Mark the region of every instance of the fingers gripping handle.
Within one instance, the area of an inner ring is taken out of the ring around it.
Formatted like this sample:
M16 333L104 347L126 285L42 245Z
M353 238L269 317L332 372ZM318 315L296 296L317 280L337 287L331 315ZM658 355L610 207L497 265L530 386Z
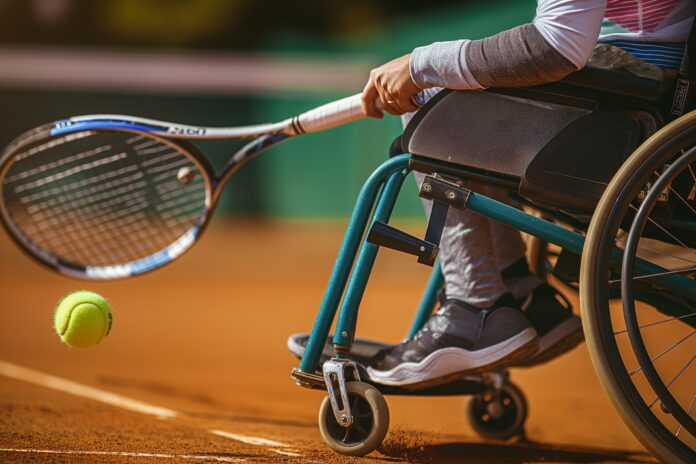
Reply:
M293 126L298 133L305 133L321 131L359 120L364 118L361 105L362 98L361 94L357 94L326 104L306 112L297 117Z
M365 116L362 111L362 94L357 94L326 104L306 112L289 120L293 131L297 134L322 131L345 124L363 119ZM412 100L417 107L423 106L425 100L423 92L413 95ZM381 102L377 99L375 103L378 110L382 111Z

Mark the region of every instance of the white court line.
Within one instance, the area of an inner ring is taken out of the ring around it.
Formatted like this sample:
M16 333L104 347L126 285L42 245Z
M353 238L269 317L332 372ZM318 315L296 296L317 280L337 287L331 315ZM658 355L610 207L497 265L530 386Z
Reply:
M156 406L84 385L58 377L6 362L0 360L0 375L17 380L23 381L51 389L100 402L124 409L154 416L165 419L178 417L182 414L170 409ZM293 445L264 438L244 435L218 430L209 430L210 433L251 445L269 447L269 451L289 456L302 456L290 447ZM97 454L110 452L101 452L73 451L69 452L46 450L33 450L27 451L15 450L19 452L85 454ZM186 459L199 459L198 455L158 455L152 454L151 457L171 457L190 456ZM124 453L123 456L140 455L137 453ZM277 450L271 448L288 448L285 450ZM219 457L210 456L211 460ZM237 458L224 458L228 459L239 459ZM232 462L244 462L237 460Z
M56 454L79 455L85 455L108 456L148 458L169 459L177 459L224 462L229 462L233 463L246 462L246 459L240 458L210 455L171 454L153 453L128 452L106 451L91 451L69 450L24 449L4 448L0 448L0 452L39 454Z
M156 406L84 385L51 375L5 362L0 360L0 375L78 396L90 399L124 409L163 418L173 418L180 415L176 411L166 408Z
M271 451L278 454L293 457L299 457L302 455L296 452L283 450L276 449L272 449L269 451Z
M271 452L286 456L297 457L302 455L290 446L290 444L285 443L263 438L232 433L220 430L209 430L209 432L215 435L227 438L251 445L258 446L267 446ZM284 449L274 449L276 448L286 448Z
M232 433L224 431L218 430L209 430L210 433L223 437L238 441L247 444L258 446L284 447L290 447L291 445L284 443L264 438L250 436Z

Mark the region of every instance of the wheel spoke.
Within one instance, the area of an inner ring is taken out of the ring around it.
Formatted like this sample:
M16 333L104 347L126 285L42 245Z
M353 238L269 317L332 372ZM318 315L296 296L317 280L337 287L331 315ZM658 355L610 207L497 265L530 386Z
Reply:
M696 264L696 261L691 260L686 258L668 253L662 250L657 249L642 245L639 244L638 247L639 250L647 251L669 257L670 258L686 262L690 264ZM620 238L622 239L616 238L615 241L616 244L621 244L625 246L626 240L625 242L625 237Z
M675 190L674 190L670 184L669 188L694 214L695 216L696 214L696 210Z
M643 245L639 245L637 249L656 253L677 260L686 262L690 264L696 264L696 261L685 258L686 257L671 254L664 251L648 247Z
M354 424L356 420L356 419L362 415L363 414L361 406L360 398L356 396L350 400L350 413L353 418Z
M696 400L696 393L692 398L690 405L687 411L687 415L691 416L691 411L693 407ZM682 426L681 422L675 434L676 437L678 437L683 427L683 424Z
M366 430L358 421L354 422L353 427L363 435L367 435L367 431Z
M680 240L654 220L648 216L647 219L649 221L661 230L673 240L683 247L691 253L696 255L696 251L695 251L687 246ZM632 204L628 205L638 213L638 209Z
M345 433L343 438L342 441L345 444L349 443L348 442L351 430L351 427L347 427L345 430Z
M662 276L678 274L685 273L692 271L696 271L696 266L692 266L694 267L682 268L678 269L659 273L649 274L632 277L633 281L639 280ZM621 279L615 279L608 282L612 284L621 282Z
M653 362L657 360L665 354L672 350L689 338L695 334L696 334L696 330L695 330L689 334L678 341L673 345L669 347L650 360ZM640 371L643 367L638 367L638 368L630 372L628 376L632 376L636 373Z
M350 401L351 415L355 416L356 415L355 410L356 412L359 408L359 398L360 397L356 396Z
M678 320L684 319L696 315L696 311L688 314L676 317L670 318L655 322L643 325L638 327L640 329L649 327L662 324L673 321ZM614 332L615 336L620 334L627 333L627 329L622 330Z
M676 381L691 364L696 358L695 354L686 364L683 368L682 367L669 382L666 386L668 388ZM659 397L659 396L655 398L651 404L650 402L649 408L652 408L654 404L658 401Z
M668 189L680 199L696 216L696 211L671 185L668 185ZM661 174L656 171L654 173L658 178ZM689 164L688 166L691 171L691 167ZM692 174L693 176L693 171Z

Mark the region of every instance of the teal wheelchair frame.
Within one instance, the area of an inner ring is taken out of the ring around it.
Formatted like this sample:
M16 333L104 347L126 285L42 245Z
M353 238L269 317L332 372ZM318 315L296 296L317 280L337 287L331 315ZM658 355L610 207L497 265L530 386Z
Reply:
M305 353L300 364L300 372L311 373L317 371L322 351L337 313L336 328L332 341L339 358L349 351L354 337L360 304L380 246L368 242L366 231L372 210L371 224L377 221L385 223L389 220L404 179L410 172L409 166L410 154L401 154L384 163L373 172L360 192L309 339ZM584 236L556 224L474 192L469 192L466 207L471 210L577 254L583 252ZM430 315L435 305L437 290L443 286L443 277L439 267L435 265L408 335L412 337L423 325ZM661 276L661 284L672 291L687 298L696 298L696 288L690 280L678 275ZM658 273L667 271L641 259L636 268L646 273ZM617 249L614 258L617 263L621 262L622 252Z
M520 390L510 382L507 370L468 376L452 388L426 388L411 391L370 382L351 358L351 350L360 342L355 333L360 305L380 247L386 247L418 256L418 262L435 265L407 335L410 339L422 328L436 306L437 294L445 282L436 258L439 235L430 233L435 213L431 214L425 241L410 236L388 225L395 204L404 181L412 170L426 173L419 157L404 153L393 156L378 167L367 180L360 191L316 318L298 367L293 369L292 376L298 385L308 388L327 390L328 394L320 410L320 429L327 444L339 453L360 456L377 448L385 436L388 425L388 410L381 394L432 395L474 395L469 411L469 418L475 430L485 438L505 439L515 436L523 436L523 425L527 415L526 402ZM421 186L420 196L446 204L444 212L440 209L440 234L448 207L465 208L580 256L586 244L586 235L555 223L554 219L563 222L566 217L553 211L540 208L549 220L534 215L465 188L466 183L450 181L468 176L449 176L450 163L427 159L429 175ZM662 313L696 328L691 305L696 299L696 287L692 278L663 268L639 257L635 253L630 256L633 268L641 274L655 276L654 280L660 287L681 299L677 301L651 294L635 297L654 306L657 298ZM361 406L352 399L356 395L361 398L364 410L369 403L375 421L368 428L371 432L348 443L339 438L361 415L356 412ZM625 251L613 246L608 260L612 269L621 269L627 260ZM432 182L445 185L438 198L428 191ZM387 240L379 240L374 231L387 228L390 235ZM666 455L648 439L648 448L660 456ZM696 152L694 147L686 153L692 161ZM696 230L696 224L682 224L688 230ZM694 452L687 447L680 451L687 454ZM330 339L330 330L335 321L335 330ZM448 177L439 177L438 172L448 173ZM326 355L330 344L332 355Z

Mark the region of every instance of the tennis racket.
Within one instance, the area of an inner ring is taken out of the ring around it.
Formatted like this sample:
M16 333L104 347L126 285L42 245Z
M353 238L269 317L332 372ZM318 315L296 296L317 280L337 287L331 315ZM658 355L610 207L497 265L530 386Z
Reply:
M277 143L300 134L320 131L362 119L361 95L357 94L322 106L277 123L228 128L216 128L185 125L122 115L92 115L76 117L37 127L14 140L0 155L0 217L8 233L23 250L41 263L65 275L92 280L118 279L145 273L167 264L192 247L208 224L223 187L229 178L245 163ZM222 172L215 173L209 160L188 140L193 139L253 139L233 155Z

